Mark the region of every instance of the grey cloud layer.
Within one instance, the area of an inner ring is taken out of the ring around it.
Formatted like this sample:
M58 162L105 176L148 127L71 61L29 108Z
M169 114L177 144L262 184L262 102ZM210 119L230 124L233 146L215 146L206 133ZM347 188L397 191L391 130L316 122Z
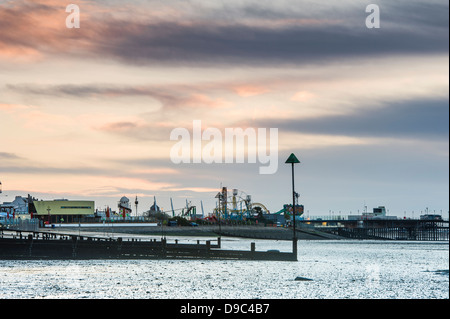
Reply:
M137 3L129 13L122 11L122 15L104 14L99 4L96 10L88 7L83 15L82 28L70 31L64 27L46 30L44 26L34 24L41 19L50 18L44 14L57 13L62 9L41 4L38 11L30 11L30 1L21 0L11 8L0 8L0 25L3 31L0 35L0 43L6 46L34 49L49 54L60 54L95 58L108 58L131 64L214 65L244 64L251 65L318 63L335 59L395 54L448 53L448 1L430 1L426 3L410 1L389 2L380 1L382 27L378 29L367 29L365 25L365 6L369 3L344 1L326 6L306 1L288 1L273 3L239 1L219 6L200 1L190 1L191 6L181 6L176 14L154 18L156 10L152 4ZM133 14L139 11L140 5L143 13L147 9L148 18L133 19ZM174 10L169 2L165 7ZM114 3L109 9L114 13ZM103 6L109 7L106 1Z
M418 101L394 102L387 103L383 108L367 108L345 115L332 115L309 119L275 120L266 120L256 124L261 127L276 127L283 131L289 131L301 133L340 135L362 137L393 137L431 139L448 140L449 134L449 105L448 100L422 100Z
M416 33L412 30L387 27L371 31L362 26L351 29L339 26L311 27L292 26L281 29L275 29L242 25L212 26L205 25L187 26L178 24L144 25L132 29L124 22L123 25L111 26L110 32L116 37L108 48L99 47L99 52L130 63L146 63L201 64L262 64L283 63L296 64L320 62L351 57L397 54L419 54L448 52L448 33L439 28L432 33Z
M382 29L367 29L365 25L365 3L357 5L343 2L339 5L329 6L327 10L313 4L300 1L294 1L289 3L285 2L280 5L256 4L240 5L241 10L232 10L229 5L222 10L212 10L209 20L203 23L183 23L183 20L166 22L155 24L129 25L128 21L108 25L105 39L112 39L112 45L102 52L132 63L164 62L177 63L198 63L202 64L215 63L239 63L254 64L319 62L336 58L390 54L407 54L448 52L448 2L430 2L426 4L410 1L393 4L386 2L380 3ZM224 20L228 23L215 23L214 17L220 22Z

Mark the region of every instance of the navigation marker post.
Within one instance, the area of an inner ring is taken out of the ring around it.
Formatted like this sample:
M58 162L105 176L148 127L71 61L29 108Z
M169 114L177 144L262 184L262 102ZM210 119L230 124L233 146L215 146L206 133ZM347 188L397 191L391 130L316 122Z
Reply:
M295 196L294 175L294 164L300 163L300 162L296 156L292 153L291 154L285 163L289 164L290 163L292 167L292 193L293 203L292 207L293 225L293 253L297 258L297 238L296 231L295 210Z

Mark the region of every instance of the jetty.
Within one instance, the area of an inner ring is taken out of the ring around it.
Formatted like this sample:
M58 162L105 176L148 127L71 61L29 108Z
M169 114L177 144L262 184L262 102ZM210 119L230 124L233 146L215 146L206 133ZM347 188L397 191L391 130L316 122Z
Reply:
M449 241L449 221L440 219L384 219L378 218L376 219L352 220L337 219L309 220L303 220L299 222L303 227L309 226L309 228L319 230L323 233L327 233L349 239L389 240L427 241Z
M276 250L262 251L257 251L255 243L251 243L249 250L229 250L221 249L221 240L220 236L215 241L207 240L203 242L198 240L196 244L182 243L177 240L169 243L165 238L149 240L142 240L133 238L125 240L121 237L114 238L110 237L99 237L38 231L2 230L0 234L0 259L6 260L62 260L111 259L207 259L230 260L261 260L284 261L297 261L297 250L293 248L293 252L280 252Z

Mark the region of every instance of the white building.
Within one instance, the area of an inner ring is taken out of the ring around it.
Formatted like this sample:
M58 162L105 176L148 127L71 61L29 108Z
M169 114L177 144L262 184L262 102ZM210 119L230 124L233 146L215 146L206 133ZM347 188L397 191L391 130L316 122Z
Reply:
M377 219L397 219L397 217L395 216L387 216L386 214L386 210L385 206L378 206L377 208L373 208L373 211L369 213L370 212L363 212L362 215L349 215L348 218L350 220L356 220Z

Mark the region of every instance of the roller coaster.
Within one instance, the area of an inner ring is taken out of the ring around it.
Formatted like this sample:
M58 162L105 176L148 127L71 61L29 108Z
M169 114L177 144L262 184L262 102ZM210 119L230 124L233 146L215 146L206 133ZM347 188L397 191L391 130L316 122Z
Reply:
M230 220L246 220L252 218L256 218L264 214L269 214L270 212L264 205L260 203L252 202L251 195L248 194L241 190L235 189L232 190L231 194L229 194L227 187L223 187L221 192L220 192L214 197L218 199L218 206L214 210L214 215L221 219Z

